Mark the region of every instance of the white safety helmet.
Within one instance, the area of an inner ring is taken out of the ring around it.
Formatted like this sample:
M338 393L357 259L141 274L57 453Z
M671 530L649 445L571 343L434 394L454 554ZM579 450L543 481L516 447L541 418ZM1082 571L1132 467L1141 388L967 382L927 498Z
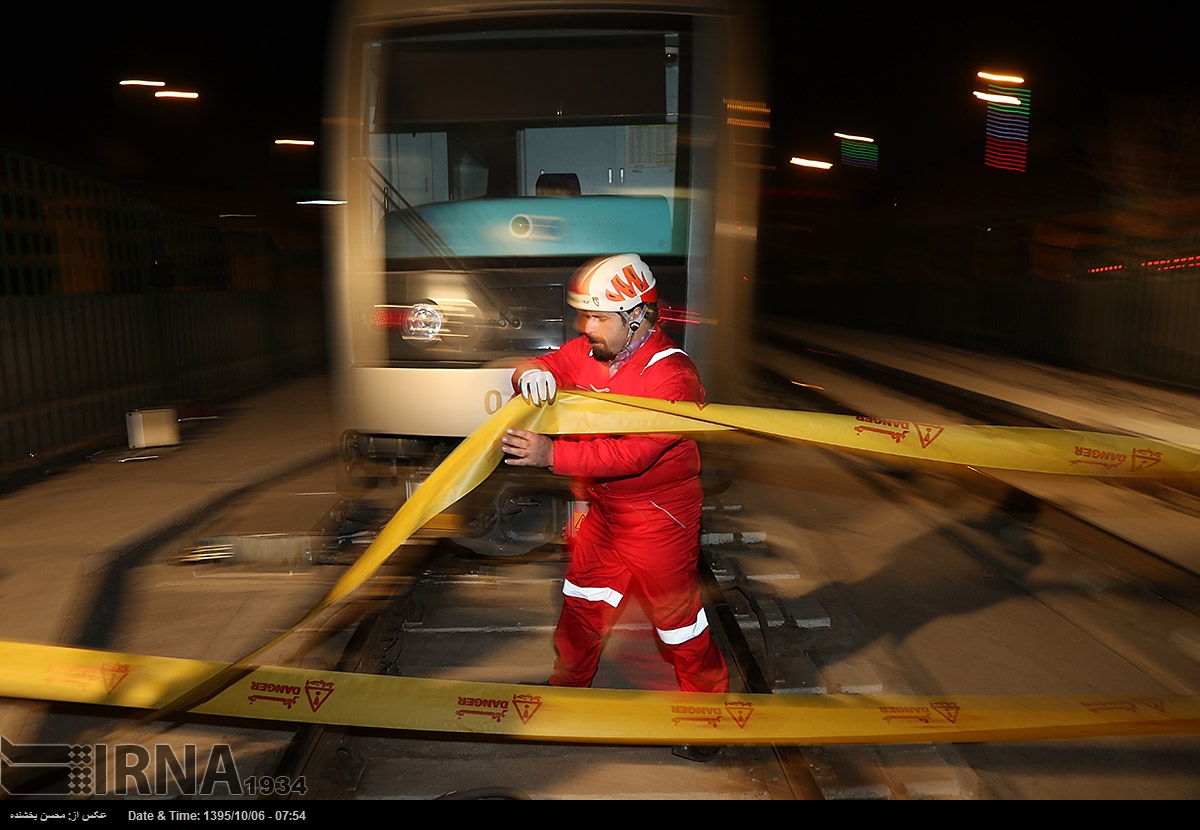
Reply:
M588 261L575 272L568 288L567 299L569 305L577 309L612 312L628 312L643 303L657 303L658 297L655 278L646 263L637 254L621 254Z

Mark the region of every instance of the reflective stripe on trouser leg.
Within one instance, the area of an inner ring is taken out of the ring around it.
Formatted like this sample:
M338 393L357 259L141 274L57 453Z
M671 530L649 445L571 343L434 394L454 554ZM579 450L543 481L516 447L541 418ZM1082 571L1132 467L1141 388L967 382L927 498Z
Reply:
M573 597L591 602L603 602L613 607L618 607L623 600L623 594L609 587L601 587L593 588L578 586L568 580L564 580L563 595Z
M688 626L667 631L655 628L658 636L663 643L669 646L679 645L695 638L707 629L708 623L705 611L702 607L698 612L695 622Z
M584 598L566 591L564 586L564 603L553 639L556 652L555 671L548 681L551 686L589 687L596 673L605 640L617 612L621 594L610 589L594 589L597 593L594 599Z
M702 692L725 693L729 688L727 664L709 629L705 610L700 608L692 625L670 630L655 629L670 654L680 688L684 692Z

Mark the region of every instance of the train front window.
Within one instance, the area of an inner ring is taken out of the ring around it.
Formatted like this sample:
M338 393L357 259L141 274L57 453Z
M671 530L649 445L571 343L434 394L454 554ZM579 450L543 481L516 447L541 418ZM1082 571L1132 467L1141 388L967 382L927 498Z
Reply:
M634 250L645 256L683 256L687 240L686 160L681 158L680 88L685 64L680 51L688 39L676 30L554 30L460 33L374 40L364 49L365 164L374 208L368 241L395 267L421 260L460 262L473 259L578 258Z

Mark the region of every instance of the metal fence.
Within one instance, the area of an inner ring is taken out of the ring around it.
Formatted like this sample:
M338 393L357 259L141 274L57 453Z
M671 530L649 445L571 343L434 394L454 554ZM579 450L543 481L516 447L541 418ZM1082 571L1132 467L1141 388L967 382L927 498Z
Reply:
M1109 246L1075 250L963 228L939 227L865 240L826 240L824 251L839 251L835 257L813 249L811 238L774 244L766 262L764 306L788 309L796 317L1002 353L1047 363L1200 391L1200 240L1189 235L1153 240L1113 240Z
M215 402L233 397L278 379L324 369L325 338L319 250L279 250L265 234L227 233L173 216L101 182L0 149L0 472L9 473L36 466L49 458L123 436L127 411L191 401Z

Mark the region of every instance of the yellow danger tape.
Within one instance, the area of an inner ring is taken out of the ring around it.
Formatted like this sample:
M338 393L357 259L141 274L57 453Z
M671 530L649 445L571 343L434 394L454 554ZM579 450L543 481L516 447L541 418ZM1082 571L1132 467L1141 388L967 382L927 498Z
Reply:
M1151 695L991 696L724 695L542 687L396 677L264 666L238 677L219 693L190 710L200 714L264 720L429 732L454 732L579 743L696 744L836 744L1005 741L1200 732L1200 697ZM5 643L0 644L0 695L154 710L230 668L227 664L69 648Z
M501 461L500 439L508 428L521 427L545 434L601 434L643 432L697 432L736 429L853 449L974 466L1067 474L1172 476L1200 471L1200 452L1160 441L1087 432L980 426L956 426L732 406L680 403L593 393L561 393L553 406L532 407L516 396L467 437L428 477L342 577L295 625L232 664L182 670L179 680L151 686L156 694L134 705L154 710L139 723L144 724L176 711L205 711L206 701L225 701L251 672L257 674L262 656L320 613L358 588L414 533L481 483ZM600 703L596 691L553 690L552 698L572 702L572 725L554 738L582 740L593 729L607 729L578 716ZM28 677L7 663L4 681L9 695L42 698L57 686L44 673ZM1174 714L1155 718L1156 704L1134 705L1135 717L1118 717L1118 723L1141 722L1146 715L1154 722L1191 722ZM624 708L644 696L657 701L662 693L641 692L610 698ZM475 731L468 723L435 718L440 728ZM821 698L807 698L806 706L840 711L854 706L813 703ZM1191 698L1158 698L1174 707L1194 705ZM1040 698L1036 707L1059 713L1059 705ZM454 697L485 700L502 699L468 692ZM773 734L769 741L790 740L798 733ZM725 698L710 707L724 711L732 704ZM361 704L368 709L382 705L377 698ZM55 646L25 646L57 653ZM395 679L373 678L372 683L402 682ZM805 738L820 737L806 725ZM1030 711L1021 705L1005 703L1016 711ZM934 712L929 701L915 705ZM650 733L635 732L640 740Z
M1087 431L977 425L956 425L714 404L695 404L580 391L560 395L560 401L546 408L545 431L558 433L593 432L686 432L733 429L873 453L984 468L1086 476L1169 477L1200 473L1200 450L1158 440Z

